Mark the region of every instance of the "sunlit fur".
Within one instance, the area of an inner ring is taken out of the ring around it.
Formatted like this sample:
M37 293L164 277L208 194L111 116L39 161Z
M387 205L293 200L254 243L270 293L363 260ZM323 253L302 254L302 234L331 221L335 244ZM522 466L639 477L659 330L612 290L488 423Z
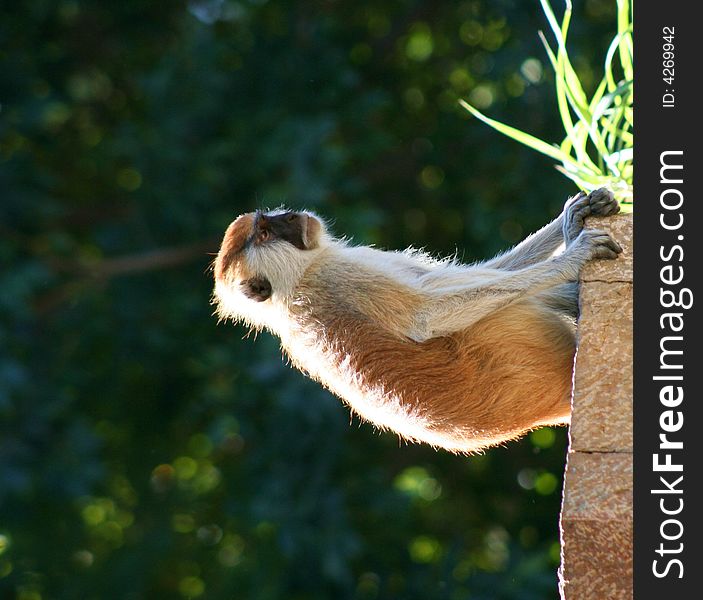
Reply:
M344 400L354 412L382 429L390 429L409 441L421 441L456 452L470 453L517 437L540 425L565 424L569 420L572 365L575 348L575 281L582 265L593 256L609 257L603 248L605 234L584 231L562 254L553 255L562 243L563 215L511 251L483 264L464 265L452 260L436 260L419 251L391 252L352 244L331 236L321 218L305 212L305 250L277 238L260 244L250 244L256 214L243 214L228 228L215 264L215 300L220 317L232 319L257 329L265 328L277 335L294 365ZM263 276L271 282L272 296L263 302L246 298L239 284L253 276ZM283 209L268 215L286 213Z

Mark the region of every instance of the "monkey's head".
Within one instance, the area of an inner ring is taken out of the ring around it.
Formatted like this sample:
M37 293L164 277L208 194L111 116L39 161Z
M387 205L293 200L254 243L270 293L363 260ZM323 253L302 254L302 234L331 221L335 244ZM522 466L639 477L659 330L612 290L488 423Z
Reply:
M314 257L328 241L326 229L322 221L310 212L278 209L270 212L257 211L240 215L227 229L214 265L215 285L215 298L220 316L244 321L256 327L270 326L273 310L272 303L287 298Z

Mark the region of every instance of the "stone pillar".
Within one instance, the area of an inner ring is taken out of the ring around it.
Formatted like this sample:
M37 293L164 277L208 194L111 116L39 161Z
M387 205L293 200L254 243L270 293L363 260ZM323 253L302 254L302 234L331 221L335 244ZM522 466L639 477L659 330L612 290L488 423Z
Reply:
M625 250L616 261L593 261L582 271L580 295L579 342L574 371L573 410L560 522L562 559L559 575L561 597L565 600L610 600L631 599L633 594L632 522L633 412L632 350L632 214L589 220L587 226L608 230Z

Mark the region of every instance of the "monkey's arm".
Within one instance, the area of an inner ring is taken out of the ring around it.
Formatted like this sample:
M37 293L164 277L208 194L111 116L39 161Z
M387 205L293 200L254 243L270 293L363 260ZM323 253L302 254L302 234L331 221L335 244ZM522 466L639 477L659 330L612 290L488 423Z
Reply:
M559 217L528 237L512 249L490 260L480 263L482 267L495 269L516 270L545 260L554 254L554 253L564 241L563 230L564 212Z
M585 218L591 214L605 216L613 214L619 211L619 206L611 191L605 188L600 188L587 195L582 192L573 197L568 199L560 216L538 231L529 236L522 242L509 251L481 264L481 266L498 269L516 270L547 259L552 256L563 242L567 247L572 243L583 229Z
M551 259L518 270L489 272L478 269L468 269L463 272L463 282L458 272L453 273L443 286L440 273L429 275L421 284L426 296L408 336L416 341L423 341L470 327L483 318L517 301L558 285L577 279L580 270L587 261L594 258L615 258L622 249L605 232L594 230L584 230L564 253Z

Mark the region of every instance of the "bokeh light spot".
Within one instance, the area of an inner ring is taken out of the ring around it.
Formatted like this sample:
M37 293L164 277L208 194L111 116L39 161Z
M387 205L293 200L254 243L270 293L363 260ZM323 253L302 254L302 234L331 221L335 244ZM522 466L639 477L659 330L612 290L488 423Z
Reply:
M13 572L13 566L12 562L0 560L0 579L8 576Z
M529 438L532 444L537 447L544 449L552 447L556 440L556 433L553 428L544 427L530 433Z
M526 468L519 471L517 478L518 484L524 489L529 490L534 489L537 473L532 469Z
M133 168L124 168L119 171L117 175L117 182L120 187L127 191L132 192L140 188L142 183L142 177L139 171Z
M541 495L548 495L554 492L557 488L558 484L558 480L556 476L548 471L543 473L539 474L535 480L535 491Z
M440 187L445 178L444 171L439 167L430 165L423 168L420 174L420 182L425 189L434 190Z
M192 458L188 456L182 456L177 458L173 462L173 467L178 478L184 480L192 479L196 475L198 468L197 462Z
M175 470L170 464L161 464L154 468L151 475L150 482L153 490L157 492L162 493L172 487L175 475Z
M394 481L394 487L406 494L429 502L436 500L441 496L442 488L440 483L434 478L430 476L425 468L417 466L412 467L408 467L397 476Z
M178 587L180 593L186 598L193 598L201 596L205 591L205 583L199 577L193 576L188 576L180 580Z
M416 23L411 29L405 48L406 54L410 59L420 62L427 60L431 56L434 49L434 43L431 31L427 25L423 23Z
M430 563L435 562L441 557L441 544L435 539L428 536L419 536L414 538L409 545L409 552L413 561L417 563Z
M466 45L475 46L481 43L483 35L483 28L481 24L476 21L471 20L463 23L462 24L459 31L460 38Z
M371 47L367 44L363 43L359 43L354 46L350 51L350 60L355 64L359 65L367 63L372 57L373 53Z
M522 64L520 68L521 73L530 83L535 84L541 82L543 70L541 62L535 58L527 58Z
M491 86L487 84L482 84L477 86L470 92L469 97L470 103L481 109L489 108L494 103L494 93Z
M405 102L408 107L414 110L419 110L424 106L425 102L425 98L423 93L420 89L415 87L411 87L404 92L403 97Z
M172 527L175 532L185 534L192 532L195 528L195 520L193 516L189 514L185 513L175 513L172 518Z

